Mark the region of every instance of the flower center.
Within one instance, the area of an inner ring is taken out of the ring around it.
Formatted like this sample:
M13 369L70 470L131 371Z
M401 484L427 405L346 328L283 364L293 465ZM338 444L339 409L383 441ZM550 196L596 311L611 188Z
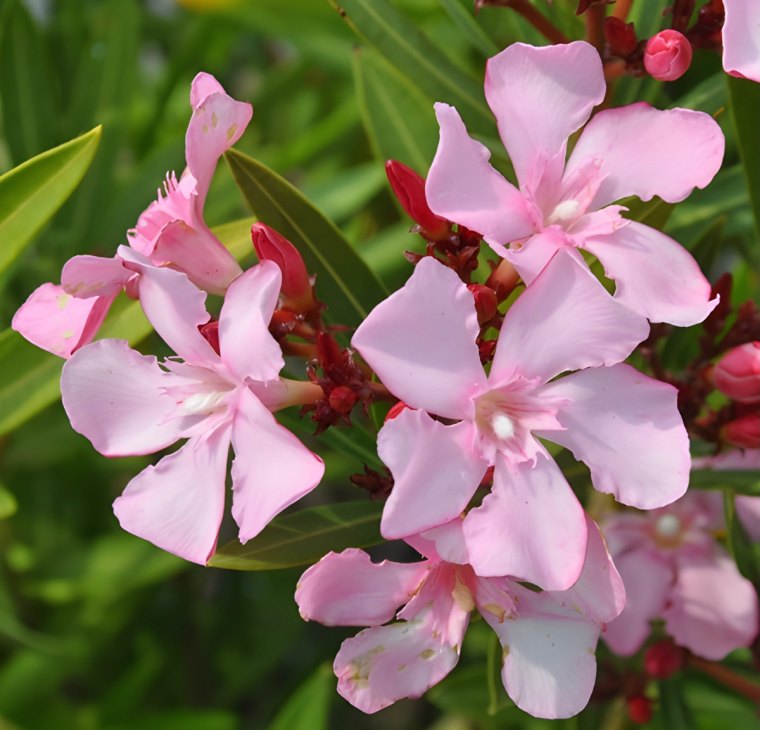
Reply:
M557 224L563 227L575 220L581 212L581 206L580 202L574 199L569 199L559 203L549 215L546 220L546 226Z
M680 531L682 526L680 520L674 514L665 514L658 518L655 525L655 529L658 535L665 538L674 538Z
M496 437L502 440L506 440L512 438L515 432L515 423L509 416L500 412L493 415L491 421L491 427Z
M229 391L208 391L206 392L197 392L192 394L183 401L182 405L185 411L189 415L208 415L219 409L221 403Z

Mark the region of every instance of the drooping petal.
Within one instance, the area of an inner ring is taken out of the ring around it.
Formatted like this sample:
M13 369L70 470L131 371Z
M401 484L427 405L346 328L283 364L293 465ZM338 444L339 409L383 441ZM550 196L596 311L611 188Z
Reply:
M248 378L261 382L276 379L284 364L281 348L269 331L268 327L278 300L281 282L281 273L279 267L271 261L264 261L248 270L230 285L221 310L219 321L219 332L221 357L229 369L242 381Z
M627 106L600 111L586 126L568 162L565 176L570 175L577 169L594 161L598 162L601 183L590 205L592 211L628 196L635 196L647 201L656 195L670 203L681 202L696 188L705 188L720 168L724 151L724 136L718 124L706 113L684 109L658 110L641 101Z
M400 415L385 424L378 436L378 453L393 475L394 485L383 512L381 531L386 540L405 537L443 524L459 516L467 505L485 474L488 464L477 455L473 446L473 426L466 422L446 426L434 420L422 410L405 409Z
M607 625L603 634L604 640L615 653L624 656L630 656L638 650L650 633L650 620L662 615L674 576L672 568L660 558L646 550L634 550L615 557L615 564L624 583L626 595L626 604L620 616Z
M521 187L536 192L536 169L542 159L548 162L544 181L554 186L562 175L567 138L587 121L593 108L602 102L606 89L601 60L597 51L587 43L580 41L569 44L535 47L521 43L514 43L488 61L485 84L486 98L497 120L500 134L514 166Z
M621 614L626 602L626 594L623 581L610 556L599 528L593 520L586 516L588 531L588 545L583 569L577 582L569 590L552 592L552 596L558 605L568 608L600 622L606 623L611 621Z
M316 487L324 473L324 462L304 446L294 434L278 424L274 417L248 389L242 389L232 431L232 440L235 456L232 466L233 495L232 514L239 527L239 539L243 543L254 537L280 512Z
M689 440L677 407L677 391L673 386L649 378L628 365L622 364L607 368L595 368L571 374L544 387L546 395L565 400L558 410L558 419L566 430L538 434L571 450L576 459L585 463L590 468L593 485L600 491L613 494L619 502L642 509L652 509L665 506L683 495L688 485L690 466Z
M153 453L175 442L185 434L189 424L178 402L166 391L174 385L187 384L186 380L161 369L155 357L142 355L131 349L125 341L105 339L93 343L79 350L64 366L61 378L61 390L63 404L74 430L88 438L99 452L107 456L143 455Z
M306 620L313 620L327 626L377 626L392 620L398 608L408 602L426 575L428 568L425 562L403 564L386 560L380 563L373 563L366 552L356 549L347 549L340 553L331 552L306 571L299 580L295 596L301 616Z
M503 649L502 679L507 693L519 708L536 717L553 719L572 717L586 706L595 682L596 672L595 651L600 629L598 624L575 611L558 605L552 598L552 593L535 593L517 584L512 584L510 590L517 603L517 614L502 619L485 609L481 613L497 634Z
M87 299L80 299L66 293L61 286L46 282L32 292L25 302L16 312L11 323L12 328L37 347L63 358L68 358L81 347L91 342L101 325L113 301L113 297L94 297Z
M706 560L679 560L676 582L671 592L669 603L662 614L666 622L666 630L677 642L700 656L713 660L721 660L732 650L751 645L758 631L758 614L757 595L751 583L739 573L734 561L722 551L718 554Z
M586 267L565 251L558 251L543 271L509 309L503 323L490 375L491 382L511 379L517 375L547 381L563 371L619 363L629 355L637 344L647 337L650 328L645 320L614 300Z
M190 364L213 367L219 363L219 357L208 342L201 334L198 328L209 321L210 317L205 307L206 294L195 286L185 274L168 268L154 266L150 261L128 247L120 246L118 252L130 268L139 274L139 298L146 316L162 339L183 359Z
M471 397L486 381L475 342L479 329L473 296L455 273L432 258L428 257L420 261L404 287L376 306L356 331L352 343L392 393L413 408L421 408L437 415L457 419L465 418L472 410Z
M88 255L80 255L69 259L64 266L61 273L61 284L66 293L79 298L104 297L114 298L123 289L127 282L135 274L123 266L123 262L117 257L108 258Z
M224 424L214 429L211 433L191 438L181 449L163 458L154 466L149 466L132 479L120 497L115 500L113 509L123 529L191 562L205 564L214 551L224 509L225 481L230 435L229 424Z
M425 192L428 204L434 213L479 233L496 246L527 236L533 232L534 224L522 194L489 164L490 153L485 146L469 137L456 108L438 102L435 106L440 130L439 146L427 177Z
M598 257L608 277L616 281L615 299L653 322L666 322L679 326L689 326L703 321L718 303L717 299L710 300L711 287L692 255L673 239L655 229L633 221L609 235L584 240L583 247Z
M252 117L253 111L251 104L237 101L221 90L209 93L211 87L207 79L197 82L190 100L204 96L197 104L193 104L193 112L185 137L187 166L197 182L197 206L202 208L219 157L241 137Z
M154 262L169 266L186 274L192 283L198 287L213 294L223 295L230 284L242 273L242 269L232 255L211 232L204 224L195 229L180 219L166 224L157 239L151 258Z
M726 72L734 76L741 77L760 82L760 7L758 3L745 0L723 0L725 11L725 20L722 31L723 37L723 66Z
M502 460L497 461L492 492L484 498L481 506L470 511L464 521L464 533L473 569L480 576L510 576L533 583L547 590L567 590L579 579L586 555L588 531L583 509L555 462L545 453L539 453L534 467L527 462L513 466Z

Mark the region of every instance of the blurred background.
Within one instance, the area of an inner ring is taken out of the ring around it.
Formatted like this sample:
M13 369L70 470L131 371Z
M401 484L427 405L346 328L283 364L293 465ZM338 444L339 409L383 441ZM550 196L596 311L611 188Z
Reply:
M421 702L403 702L375 717L365 717L335 695L330 663L347 632L303 623L291 598L300 570L239 574L189 565L119 530L110 503L148 459L105 460L71 429L59 403L44 398L0 438L0 730L220 730L374 728L454 730L549 726L512 708L498 685L497 666L488 663L489 632L477 621L468 635L459 669ZM215 75L231 95L254 104L254 118L238 147L287 177L333 220L389 287L398 286L412 270L402 252L419 246L388 190L382 160L395 156L424 174L438 142L431 102L438 97L421 57L400 58L395 67L362 43L327 0L144 0L1 0L0 13L0 174L40 152L103 124L103 136L93 164L79 188L35 242L0 279L0 326L7 327L14 311L40 282L58 281L61 265L76 253L112 255L170 170L182 171L191 79L202 69ZM420 29L479 89L485 58L514 40L542 42L535 32L510 12L489 8L474 22L468 0L393 0L409 28ZM726 168L711 190L679 208L669 221L669 231L717 262L718 227L722 254L754 261L747 246L752 224L731 138ZM669 86L628 78L616 90L621 102L645 97L663 106L691 94L689 105L714 113L726 102L717 55L698 54L690 80ZM312 504L364 496L346 478L363 466L352 454L338 449L325 454L329 477L310 499ZM205 209L211 226L251 216L222 161ZM714 717L752 720L751 708L696 683L687 692L701 699L700 728ZM572 38L583 34L570 1L540 4ZM569 728L617 727L608 708L594 708L564 725ZM636 5L641 34L657 29L664 2L643 0ZM27 366L25 345L14 342L20 369ZM0 388L0 420L12 396ZM496 130L489 127L480 136L492 142ZM145 351L156 351L156 341L147 340Z

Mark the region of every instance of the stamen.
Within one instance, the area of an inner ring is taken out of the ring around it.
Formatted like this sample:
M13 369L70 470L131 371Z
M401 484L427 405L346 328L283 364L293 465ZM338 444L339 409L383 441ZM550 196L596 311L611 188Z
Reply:
M571 199L560 202L555 208L549 216L547 220L548 225L559 223L561 224L569 222L573 220L579 215L581 208L580 204L577 200Z
M201 392L193 394L184 400L182 404L185 411L191 415L202 415L209 414L215 410L226 394L225 392L215 391L209 392Z
M498 413L493 416L491 424L495 435L502 440L510 439L515 433L515 426L513 421L505 413Z
M663 537L675 537L681 529L681 522L678 517L672 514L666 514L658 517L655 527L658 534Z

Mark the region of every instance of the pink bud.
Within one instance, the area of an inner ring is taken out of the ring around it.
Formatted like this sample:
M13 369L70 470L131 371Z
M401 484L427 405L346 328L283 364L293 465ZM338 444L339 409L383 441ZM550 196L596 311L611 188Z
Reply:
M760 403L760 342L755 341L731 349L717 364L713 370L713 380L716 387L731 399L743 403Z
M393 192L406 212L420 227L420 233L429 240L435 241L444 239L450 235L451 229L449 222L433 213L428 206L425 195L425 180L413 170L402 163L390 159L386 164L386 173Z
M409 407L407 404L402 401L399 401L390 408L385 417L384 422L388 423L387 422L394 419L402 412Z
M682 33L671 29L666 29L649 39L646 45L644 56L644 65L648 73L657 80L664 81L672 81L681 77L689 68L692 58L692 48L690 43Z
M725 440L731 444L741 448L755 449L760 447L760 413L751 413L728 422L722 429L722 435Z
M651 700L642 695L628 698L626 704L629 719L634 723L639 724L646 724L651 720L653 713Z
M303 259L294 245L278 232L263 223L255 223L251 230L252 241L257 254L260 260L270 260L277 264L282 273L282 293L289 301L289 308L301 312L310 310L315 304L312 293L312 285Z

